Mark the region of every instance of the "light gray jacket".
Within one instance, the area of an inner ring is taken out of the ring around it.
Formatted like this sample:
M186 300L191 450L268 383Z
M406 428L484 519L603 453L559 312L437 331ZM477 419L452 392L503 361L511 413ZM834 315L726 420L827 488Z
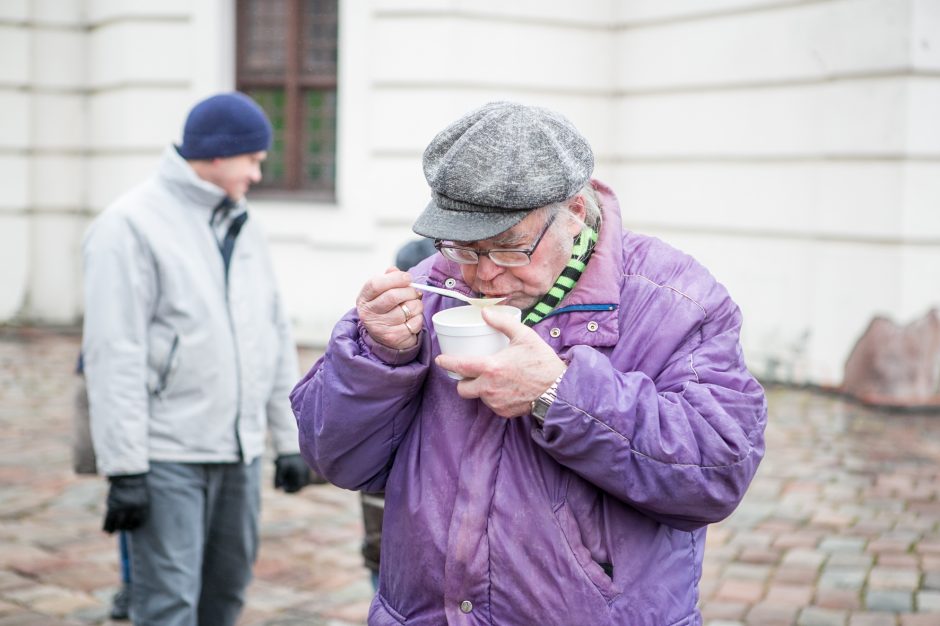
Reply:
M118 199L91 224L83 244L85 280L85 315L82 348L89 395L93 439L100 473L110 475L148 472L150 461L199 462L252 461L264 451L266 422L270 427L275 448L279 454L298 452L297 430L287 397L298 375L296 351L280 301L266 243L257 224L248 219L237 238L226 282L223 259L209 221L213 210L224 197L224 190L198 177L172 146L167 149L156 175Z

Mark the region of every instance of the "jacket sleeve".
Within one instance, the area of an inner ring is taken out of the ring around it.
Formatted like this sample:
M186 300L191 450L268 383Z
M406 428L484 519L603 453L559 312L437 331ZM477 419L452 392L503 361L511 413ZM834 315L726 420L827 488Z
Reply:
M559 387L557 400L548 411L542 430L534 430L533 437L554 458L611 495L627 503L660 522L682 530L691 530L727 517L741 501L763 455L766 406L763 390L746 369L738 339L741 320L738 309L727 296L721 307L692 332L688 346L677 352L655 379L639 371L618 371L605 355L587 346L574 347L569 354L570 366Z
M83 243L85 305L82 350L88 393L92 435L99 473L106 475L134 474L149 471L148 450L149 394L147 388L147 361L148 339L147 321L150 317L156 300L157 280L153 259L147 245L126 219L117 214L101 215L90 229Z
M429 367L430 341L426 330L421 332L419 345L415 349L398 353L372 341L352 310L337 324L324 355L297 385L290 396L298 426L301 452L309 465L335 485L345 488L373 492L382 490L398 446L415 417L420 402L421 392Z
M289 394L296 381L299 371L296 345L282 303L280 296L276 296L276 320L279 349L277 368L273 388L266 404L266 412L273 445L277 454L296 454L299 450L297 425L291 410Z

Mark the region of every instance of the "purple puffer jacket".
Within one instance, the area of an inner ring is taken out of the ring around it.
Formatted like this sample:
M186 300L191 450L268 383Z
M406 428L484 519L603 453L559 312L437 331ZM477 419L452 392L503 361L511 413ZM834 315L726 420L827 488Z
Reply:
M533 328L570 364L541 430L530 416L500 419L480 401L460 399L453 380L431 362L440 349L429 318L455 301L428 294L424 297L425 330L418 348L400 355L370 340L352 311L337 324L326 352L291 394L304 458L333 484L353 490L386 490L380 585L369 614L369 625L437 626L443 624L688 626L702 624L697 604L706 526L729 515L742 498L763 454L766 407L762 388L747 371L739 344L741 314L722 286L696 261L655 239L622 231L618 203L610 190L595 181L605 213L600 240L584 274L557 311ZM412 275L467 292L458 267L438 255L421 263Z

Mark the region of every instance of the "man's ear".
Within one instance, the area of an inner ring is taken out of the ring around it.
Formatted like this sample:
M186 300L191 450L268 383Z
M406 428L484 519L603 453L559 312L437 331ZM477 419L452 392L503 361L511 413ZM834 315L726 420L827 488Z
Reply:
M569 220L568 230L572 236L577 235L583 227L586 217L586 212L585 201L583 195L578 194L568 202L567 209L575 219Z

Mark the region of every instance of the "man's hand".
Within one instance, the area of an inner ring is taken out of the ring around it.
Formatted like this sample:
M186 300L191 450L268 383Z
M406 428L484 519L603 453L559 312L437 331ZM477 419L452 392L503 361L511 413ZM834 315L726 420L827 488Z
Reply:
M408 273L390 267L384 274L372 278L364 285L357 298L356 304L359 317L372 339L390 348L402 350L414 347L418 342L417 336L423 327L423 307L419 292L408 285L412 279Z
M458 394L465 399L478 398L498 415L509 418L528 414L533 400L546 391L565 369L565 364L545 342L531 329L509 316L484 308L483 313L484 321L510 338L510 345L494 355L483 357L459 357L441 354L436 359L436 365L465 377L457 386Z
M299 491L310 483L310 470L302 458L300 454L287 454L278 456L275 461L275 472L274 487L277 489L282 488L287 493L295 493Z
M110 487L106 502L107 510L103 525L103 530L109 533L121 530L132 530L138 528L146 521L149 510L149 497L146 484L146 474L136 474L134 475L118 475L109 477Z

